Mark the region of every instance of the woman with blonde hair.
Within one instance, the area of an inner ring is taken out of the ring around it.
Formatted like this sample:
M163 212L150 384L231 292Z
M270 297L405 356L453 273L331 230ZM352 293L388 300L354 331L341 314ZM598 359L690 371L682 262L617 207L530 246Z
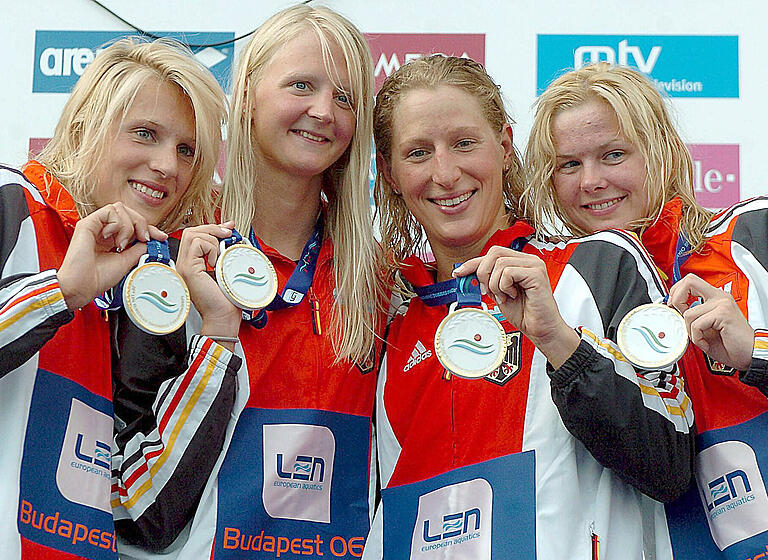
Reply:
M759 475L753 468L754 461L734 451L731 440L739 440L745 451L759 462L768 459L768 447L753 435L764 430L768 421L768 313L763 302L768 301L768 257L764 241L768 236L768 201L761 197L743 202L716 214L701 207L694 198L692 160L670 117L665 100L646 77L634 70L600 63L566 73L552 82L539 99L526 155L530 177L526 206L542 228L560 222L574 235L586 235L605 228L626 228L638 234L670 285L669 303L683 313L691 341L699 348L690 348L683 361L687 387L693 400L698 432L697 484L680 501L668 507L672 547L679 557L742 558L764 550L765 529L736 520L738 515L763 516L755 512L726 513L741 496L730 481L722 488L716 480L731 472L749 473L751 488Z
M402 288L388 327L377 396L377 439L382 498L364 558L597 558L638 558L655 547L652 524L641 513L646 504L661 516L662 506L647 496L666 501L676 498L689 484L693 442L689 402L672 367L640 372L622 359L614 343L618 323L627 311L663 295L663 286L633 239L616 235L593 236L580 243L554 243L535 240L533 227L517 218L517 194L523 189L521 167L513 142L512 129L497 85L479 64L467 59L434 55L408 63L388 77L377 96L373 119L377 156L376 200L391 271ZM420 241L425 236L435 259L427 259Z
M53 137L35 161L28 162L20 172L4 166L0 170L0 271L0 397L3 413L0 506L0 537L5 558L116 558L116 537L109 495L130 477L110 463L113 432L113 394L110 373L110 329L92 300L118 283L148 249L187 219L202 220L211 209L211 183L227 101L212 75L176 42L123 39L102 50L85 70L66 103ZM156 480L171 479L177 455L168 449L168 461L155 467ZM186 432L176 440L176 452L186 447ZM139 516L125 523L139 526L147 520ZM152 441L152 455L164 447ZM150 454L143 446L138 455Z
M214 370L239 375L238 395L223 452L184 542L178 544L180 558L227 557L232 554L329 556L360 555L372 514L376 473L372 461L372 416L375 392L374 353L382 295L379 252L373 236L368 187L374 67L363 35L345 18L327 8L300 5L282 11L267 19L244 48L235 74L228 139L227 171L221 194L221 223L185 229L177 263L202 322L189 344L189 371ZM245 312L234 304L207 271L213 265L221 276L228 247L239 248L242 238L261 249L277 275L277 294L266 309Z

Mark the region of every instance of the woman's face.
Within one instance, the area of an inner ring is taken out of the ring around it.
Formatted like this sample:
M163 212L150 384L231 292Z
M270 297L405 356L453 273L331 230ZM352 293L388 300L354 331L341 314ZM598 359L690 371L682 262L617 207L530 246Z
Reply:
M382 162L384 172L390 184L401 194L408 209L422 226L436 255L466 250L470 256L479 251L490 236L505 223L502 174L505 162L513 153L511 130L508 124L501 133L493 130L484 115L478 100L458 87L443 85L435 88L411 90L403 96L394 110L392 126L391 163Z
M311 178L319 176L341 157L349 145L355 132L356 118L353 105L363 100L351 100L351 85L342 51L333 41L329 40L330 53L333 61L331 70L334 80L327 73L322 54L320 40L314 31L306 30L280 48L273 56L254 87L252 96L253 148L261 170L299 178Z
M96 180L94 199L98 208L118 201L141 214L149 224L157 225L174 209L187 189L193 177L193 161L195 149L195 118L193 108L189 99L177 85L153 78L146 81L139 89L132 104L122 118L112 124L107 135L105 156L96 169Z
M570 221L588 232L611 228L626 228L631 221L647 217L648 211L648 196L645 184L646 174L645 159L641 152L620 133L618 120L611 106L604 101L593 99L582 105L559 112L552 120L552 131L557 157L553 179L556 194Z

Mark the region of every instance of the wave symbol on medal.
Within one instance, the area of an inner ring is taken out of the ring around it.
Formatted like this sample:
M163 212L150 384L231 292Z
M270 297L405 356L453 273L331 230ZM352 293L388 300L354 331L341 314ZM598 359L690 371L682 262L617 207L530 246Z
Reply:
M241 282L250 285L261 287L267 285L268 279L266 275L259 276L255 274L255 270L252 266L248 268L247 272L240 272L234 275L232 282L234 283Z
M478 355L488 355L495 351L493 344L489 344L485 345L480 343L482 336L480 333L476 333L472 339L466 338L460 338L453 341L448 347L450 349L456 348L466 350Z
M641 326L643 327L633 327L632 330L640 334L652 350L660 354L664 354L670 350L670 347L662 343L660 339L662 339L666 336L664 331L660 331L657 336L649 327Z
M165 290L159 293L149 290L145 290L145 291L137 295L135 299L147 301L159 310L165 313L175 313L179 308L180 303L174 303L166 299L168 295Z

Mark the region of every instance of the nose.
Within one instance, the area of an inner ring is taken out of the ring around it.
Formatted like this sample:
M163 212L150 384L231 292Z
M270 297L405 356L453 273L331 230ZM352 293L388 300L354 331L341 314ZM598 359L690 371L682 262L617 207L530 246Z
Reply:
M437 149L433 158L432 177L433 182L443 187L448 188L455 184L461 176L461 171L451 154L441 149Z
M591 163L583 163L582 168L580 184L580 189L585 192L590 193L606 187L606 181L598 165Z
M156 150L153 152L153 156L150 161L150 168L165 178L175 178L178 172L179 158L177 146L173 143L158 145Z
M312 97L311 103L307 113L309 116L318 120L322 123L329 123L334 121L334 100L332 92L319 92Z

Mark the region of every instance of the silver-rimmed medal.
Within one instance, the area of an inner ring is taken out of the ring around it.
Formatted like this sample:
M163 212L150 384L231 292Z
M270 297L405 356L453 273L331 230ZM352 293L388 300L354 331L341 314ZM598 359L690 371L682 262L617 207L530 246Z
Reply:
M629 362L640 369L661 369L672 365L682 357L688 345L688 338L685 320L676 310L662 303L648 303L631 310L620 322L617 332L617 343L622 353Z
M456 309L457 303L452 303L448 314L441 322L436 331L434 345L437 358L444 367L452 373L460 377L471 379L483 378L497 369L502 363L506 350L506 333L497 319L487 311L484 303L481 308L471 307Z
M154 335L162 335L172 333L183 326L191 307L189 293L185 282L176 271L173 262L167 257L167 261L152 259L150 253L142 256L138 266L125 277L122 290L122 304L128 316L141 330ZM167 255L167 244L165 250Z
M253 246L249 241L233 231L233 237L221 241L219 257L216 264L216 279L224 295L237 307L246 311L255 311L267 307L275 297L278 283L276 273L272 264L263 252Z

